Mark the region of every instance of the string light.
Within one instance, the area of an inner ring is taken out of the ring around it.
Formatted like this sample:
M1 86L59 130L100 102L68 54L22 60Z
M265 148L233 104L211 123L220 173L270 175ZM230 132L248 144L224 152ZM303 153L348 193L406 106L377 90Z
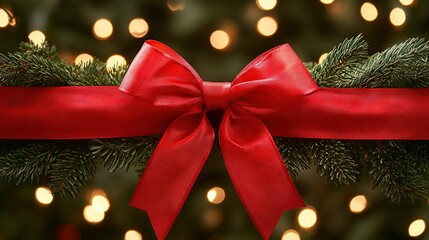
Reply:
M308 207L304 209L300 211L300 212L298 215L298 222L301 227L306 229L311 228L316 224L317 220L317 215L315 209L311 207Z
M397 27L398 27L404 24L406 20L406 15L404 10L400 8L395 8L390 12L390 16L389 14L391 24Z
M126 61L124 57L120 55L115 54L115 55L110 56L106 62L106 67L109 71L110 70L118 66L122 66L126 65Z
M98 211L106 212L109 208L110 207L110 203L106 196L98 195L94 195L91 200L91 204L94 209Z
M125 233L124 238L124 240L143 240L142 234L135 230L129 230Z
M131 35L136 38L141 38L145 36L148 32L149 30L149 26L147 22L142 18L134 18L131 22L130 20L129 26L128 28Z
M300 236L298 232L297 231L293 229L288 229L290 230L286 230L282 235L281 240L300 240Z
M277 2L277 0L256 0L256 3L259 9L260 8L262 10L271 10L276 6Z
M363 19L370 22L370 21L374 21L377 17L378 15L378 11L375 5L371 3L367 2L366 2L362 4L360 11L361 15Z
M2 8L0 8L0 28L2 28L6 27L9 23L9 16L6 11Z
M178 11L182 11L185 7L186 5L184 1L182 0L168 0L167 3L168 8L172 11L174 12Z
M43 32L42 32L38 30L33 30L28 36L29 40L35 44L36 45L40 45L44 42L46 38Z
M109 38L112 35L113 31L113 26L111 22L107 19L103 18L96 21L93 26L93 33L96 38L100 40L105 40Z
M48 205L52 203L53 199L54 198L50 189L46 187L40 187L36 189L35 194L36 201L42 205Z
M320 64L325 60L328 55L328 53L324 53L319 57L318 62Z
M409 226L408 230L409 236L413 237L417 237L421 235L425 230L425 221L421 219L416 219L418 220L413 221Z
M328 5L333 3L335 1L333 0L320 0L321 3Z
M399 0L400 3L405 6L408 6L414 3L414 0Z
M257 23L257 29L260 34L264 36L271 36L277 31L278 27L277 21L273 18L268 16L264 17L262 17Z
M83 215L86 221L90 223L98 223L104 220L105 214L103 211L99 211L96 209L91 205L87 205L84 209L83 211Z
M93 57L90 54L86 53L81 53L83 54L79 54L75 59L74 63L77 65L81 64L83 65L92 61L93 61Z
M352 198L349 204L349 208L352 213L360 213L366 209L367 204L367 200L365 196L363 195L359 195Z
M223 202L225 198L225 192L222 188L218 187L215 187L211 189L207 192L207 198L209 202L215 204L219 204Z
M210 37L210 42L213 48L220 50L227 48L230 43L230 37L227 32L226 32L222 30L217 30L213 32Z

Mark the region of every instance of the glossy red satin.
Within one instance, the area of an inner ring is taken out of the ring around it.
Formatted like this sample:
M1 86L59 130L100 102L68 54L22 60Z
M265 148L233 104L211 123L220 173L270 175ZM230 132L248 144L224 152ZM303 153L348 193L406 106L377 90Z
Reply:
M318 88L299 59L288 45L282 45L266 52L255 59L230 83L204 83L194 69L172 49L157 41L147 41L132 63L120 87L60 87L38 88L0 87L0 139L73 139L106 138L138 136L164 133L141 178L130 205L147 211L158 238L163 240L178 214L207 158L214 142L214 132L205 114L210 109L225 109L219 130L219 138L226 166L241 201L264 239L268 239L283 211L304 205L289 176L288 172L271 136L308 138L357 139L429 139L429 89L338 89Z

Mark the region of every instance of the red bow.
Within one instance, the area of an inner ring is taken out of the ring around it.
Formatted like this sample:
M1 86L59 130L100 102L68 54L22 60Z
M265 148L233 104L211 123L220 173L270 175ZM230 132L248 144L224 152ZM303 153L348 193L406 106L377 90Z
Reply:
M5 117L0 118L0 139L78 139L140 136L164 133L143 175L132 201L133 206L144 209L148 212L158 238L164 238L181 208L213 145L214 134L205 114L212 109L225 109L219 132L219 139L227 168L238 194L250 216L265 240L269 237L283 210L304 206L290 178L271 136L308 138L359 139L429 139L429 89L340 89L318 88L301 62L288 45L282 45L263 54L250 63L236 78L232 83L215 83L203 82L192 67L175 52L157 41L147 41L132 63L118 92L117 87L52 87L48 88L0 87L0 115Z
M148 41L132 63L120 87L123 91L154 103L155 105L184 113L168 127L150 160L135 192L131 205L147 211L159 239L163 240L185 201L211 150L214 138L213 130L205 114L208 110L221 109L226 110L219 128L220 145L229 174L240 198L248 213L264 239L269 237L283 211L304 206L303 202L297 192L267 127L254 113L254 109L275 115L283 109L281 103L302 97L318 88L299 59L288 45L282 45L263 54L250 63L235 79L232 83L219 83L203 82L193 68L173 50L158 42Z

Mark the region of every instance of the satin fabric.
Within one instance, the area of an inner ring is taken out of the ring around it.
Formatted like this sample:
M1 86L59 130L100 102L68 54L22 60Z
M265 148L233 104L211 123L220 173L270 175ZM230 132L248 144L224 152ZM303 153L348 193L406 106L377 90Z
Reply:
M429 89L340 89L318 88L301 62L289 45L282 45L266 52L255 59L230 83L215 84L203 82L193 68L173 50L156 41L147 41L133 61L120 87L61 87L39 88L0 87L0 139L80 139L140 136L164 133L141 178L130 205L147 211L159 239L164 239L182 206L212 147L214 133L205 114L208 110L221 109L226 110L219 128L219 139L227 168L241 201L264 239L268 239L280 216L283 211L304 205L291 180L271 136L308 138L359 139L429 139Z

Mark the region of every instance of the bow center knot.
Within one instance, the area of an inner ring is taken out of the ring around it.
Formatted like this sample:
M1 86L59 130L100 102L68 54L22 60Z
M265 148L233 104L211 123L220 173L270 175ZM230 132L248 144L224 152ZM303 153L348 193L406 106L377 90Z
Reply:
M231 83L229 82L210 82L204 81L203 84L203 101L205 105L206 111L215 110L223 110L227 109L229 104L230 98L230 93Z

